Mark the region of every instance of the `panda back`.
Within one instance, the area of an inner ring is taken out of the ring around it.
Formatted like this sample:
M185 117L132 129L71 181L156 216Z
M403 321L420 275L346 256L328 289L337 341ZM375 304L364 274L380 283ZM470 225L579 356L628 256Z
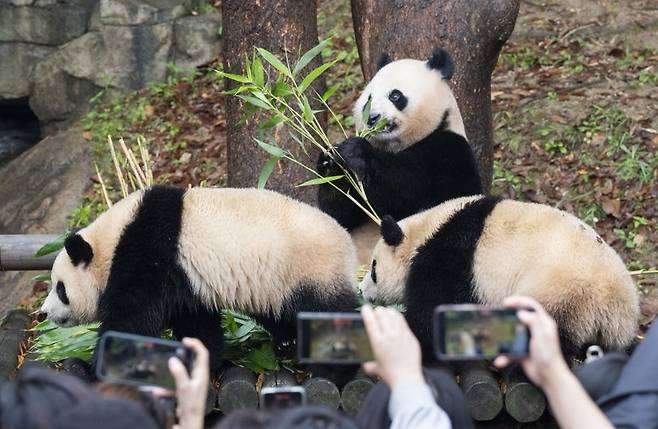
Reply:
M249 189L222 189L194 188L185 193L179 249L179 263L188 275L192 288L208 302L217 306L249 310L277 310L299 283L326 285L326 294L339 293L339 284L352 284L356 266L356 253L349 234L332 218L315 208L272 191Z

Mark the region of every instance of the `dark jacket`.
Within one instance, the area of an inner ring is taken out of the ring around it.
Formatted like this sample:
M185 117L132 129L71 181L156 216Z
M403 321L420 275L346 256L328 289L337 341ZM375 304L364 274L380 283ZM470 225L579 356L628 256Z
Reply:
M658 428L658 323L654 323L648 332L644 340L636 349L621 373L619 380L610 393L596 401L613 425L617 428Z

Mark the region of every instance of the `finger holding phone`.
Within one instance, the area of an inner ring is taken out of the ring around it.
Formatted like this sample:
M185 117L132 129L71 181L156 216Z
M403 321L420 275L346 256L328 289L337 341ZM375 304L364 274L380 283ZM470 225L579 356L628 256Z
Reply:
M590 398L569 368L563 357L560 347L557 326L555 322L539 303L530 297L520 296L512 296L503 301L506 306L519 309L518 317L530 330L529 356L520 360L523 368L529 379L542 388L549 401L553 414L562 428L594 427L604 429L613 427L602 412ZM494 365L501 368L513 363L511 359L505 356L500 356L494 361Z
M409 328L403 315L396 310L384 307L378 307L374 309L366 304L362 309L363 320L370 342L375 361L367 362L363 364L364 371L370 375L381 377L392 390L401 383L424 383L421 364L421 349L418 341Z
M524 296L511 296L504 301L504 305L511 308L519 309L517 313L518 319L527 326L530 331L529 356L520 360L525 373L533 383L542 386L557 372L569 370L561 352L557 327L555 322L539 303L532 298ZM500 368L508 366L513 360L506 356L500 356L494 361L494 365Z
M195 357L189 372L183 362L179 359L175 357L170 358L168 363L169 369L175 381L176 389L176 396L178 404L177 410L177 414L179 421L178 427L181 429L199 429L203 428L206 403L208 390L209 376L209 353L201 341L195 338L184 338L182 342L184 346L192 351Z

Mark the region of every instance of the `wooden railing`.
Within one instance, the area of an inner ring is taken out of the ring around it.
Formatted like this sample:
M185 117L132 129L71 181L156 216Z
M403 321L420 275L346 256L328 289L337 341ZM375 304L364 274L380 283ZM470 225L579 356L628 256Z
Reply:
M44 245L53 241L58 237L58 235L46 234L17 234L13 235L0 235L0 271L19 271L42 270L50 270L57 253L57 252L41 257L34 257L35 253Z

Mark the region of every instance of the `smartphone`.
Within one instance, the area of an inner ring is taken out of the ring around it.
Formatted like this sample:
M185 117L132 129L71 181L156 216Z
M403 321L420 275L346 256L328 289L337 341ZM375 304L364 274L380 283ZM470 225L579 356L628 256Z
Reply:
M439 360L472 360L493 359L502 354L514 358L522 358L528 355L530 335L528 329L518 318L516 309L468 304L442 305L436 308L433 320L433 326L435 351Z
M178 357L190 372L194 357L192 351L179 342L119 332L109 331L104 333L100 340L96 372L99 379L107 382L143 386L154 386L175 390L175 383L168 367L168 362L171 357Z
M280 410L302 405L305 405L306 401L306 396L304 387L300 386L288 386L286 387L265 387L261 389L260 396L260 407L267 410Z
M369 339L366 332L361 315L357 313L338 313L302 312L298 315L298 331L297 342L299 363L328 364L359 364L363 362L373 360Z

